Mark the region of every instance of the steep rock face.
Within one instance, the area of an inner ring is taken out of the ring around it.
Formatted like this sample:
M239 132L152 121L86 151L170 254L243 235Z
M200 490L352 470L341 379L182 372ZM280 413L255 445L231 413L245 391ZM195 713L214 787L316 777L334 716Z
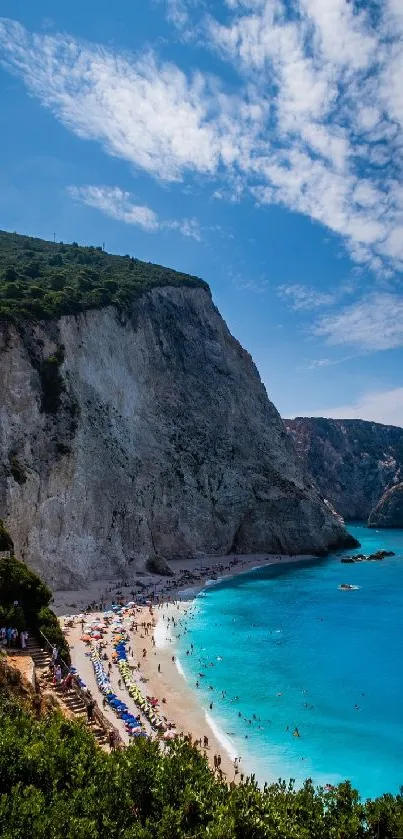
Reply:
M383 495L369 517L368 523L369 527L384 528L403 528L403 483L401 482L389 488Z
M252 360L231 335L205 289L161 287L143 295L124 319L111 307L18 330L4 325L0 340L0 377L3 385L0 406L0 515L14 538L16 551L54 586L69 586L91 579L135 570L152 554L168 558L204 553L224 554L230 551L323 552L331 545L348 545L350 538L339 519L320 499L315 489L306 487L292 444L278 413L268 399Z
M319 418L299 418L293 420L285 419L284 423L294 441L297 452L306 474L311 475L322 496L328 499L337 511L347 520L359 519L366 520L386 488L397 481L403 473L403 429L360 420L338 420Z

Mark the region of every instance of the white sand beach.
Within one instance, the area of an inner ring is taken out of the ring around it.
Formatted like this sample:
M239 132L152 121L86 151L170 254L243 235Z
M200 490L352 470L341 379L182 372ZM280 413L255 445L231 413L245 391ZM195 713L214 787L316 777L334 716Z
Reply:
M230 557L209 557L169 562L175 576L167 577L147 574L136 576L131 580L102 580L89 584L88 588L75 591L55 591L52 605L66 630L66 636L71 648L72 663L106 715L119 731L125 743L130 739L123 723L108 705L102 704L103 696L98 687L89 653L99 641L83 641L83 626L91 621L105 622L104 613L113 604L134 604L122 612L121 624L127 634L126 648L131 677L143 695L158 699L157 713L165 717L168 724L174 726L173 731L187 735L199 744L213 768L215 755L221 756L221 770L228 781L236 780L242 770L242 759L239 766L239 774L235 772L234 759L241 757L225 731L221 732L211 711L203 708L194 686L188 685L176 655L176 641L169 628L173 617L177 623L192 608L193 598L208 582L238 575L265 565L300 561L309 558L300 556L247 555ZM103 664L106 671L111 661L109 676L112 689L134 715L140 714L144 729L150 736L155 736L155 732L130 695L113 658L115 654L112 631L107 619L105 632L101 633Z

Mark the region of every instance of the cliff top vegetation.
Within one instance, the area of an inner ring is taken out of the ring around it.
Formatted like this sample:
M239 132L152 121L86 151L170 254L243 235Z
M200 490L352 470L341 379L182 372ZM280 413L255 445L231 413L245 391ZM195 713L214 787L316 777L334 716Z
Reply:
M122 310L127 310L136 298L153 287L162 286L187 286L208 288L207 284L199 278L178 272L155 264L143 262L129 255L119 256L108 254L100 247L83 247L76 244L54 243L17 234L0 231L0 319L17 322L23 320L39 320L74 314L87 310L113 305Z

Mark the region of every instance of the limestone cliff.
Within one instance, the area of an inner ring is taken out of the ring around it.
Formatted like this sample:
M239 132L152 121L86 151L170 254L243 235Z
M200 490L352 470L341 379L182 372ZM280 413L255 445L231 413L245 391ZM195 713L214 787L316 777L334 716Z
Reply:
M369 527L380 528L403 528L403 483L401 482L387 489L370 515L368 522Z
M366 520L384 492L386 488L397 482L403 474L403 428L359 420L339 420L319 418L305 418L299 417L293 420L285 419L284 423L293 439L301 462L306 474L309 474L323 497L329 499L336 510L347 520L359 519Z
M125 316L108 307L19 327L4 323L0 332L0 513L15 542L16 552L55 586L68 586L91 579L130 572L154 554L166 557L235 552L325 552L329 546L348 545L350 539L339 519L321 500L316 490L306 486L290 439L274 406L270 403L251 358L228 331L206 288L165 286L143 293Z

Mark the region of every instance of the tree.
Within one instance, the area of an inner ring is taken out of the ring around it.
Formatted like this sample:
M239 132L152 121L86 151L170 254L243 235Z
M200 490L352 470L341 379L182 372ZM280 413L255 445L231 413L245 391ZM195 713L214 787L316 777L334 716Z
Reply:
M14 548L13 541L10 535L6 529L5 529L3 521L0 518L0 551L12 551L13 553Z

